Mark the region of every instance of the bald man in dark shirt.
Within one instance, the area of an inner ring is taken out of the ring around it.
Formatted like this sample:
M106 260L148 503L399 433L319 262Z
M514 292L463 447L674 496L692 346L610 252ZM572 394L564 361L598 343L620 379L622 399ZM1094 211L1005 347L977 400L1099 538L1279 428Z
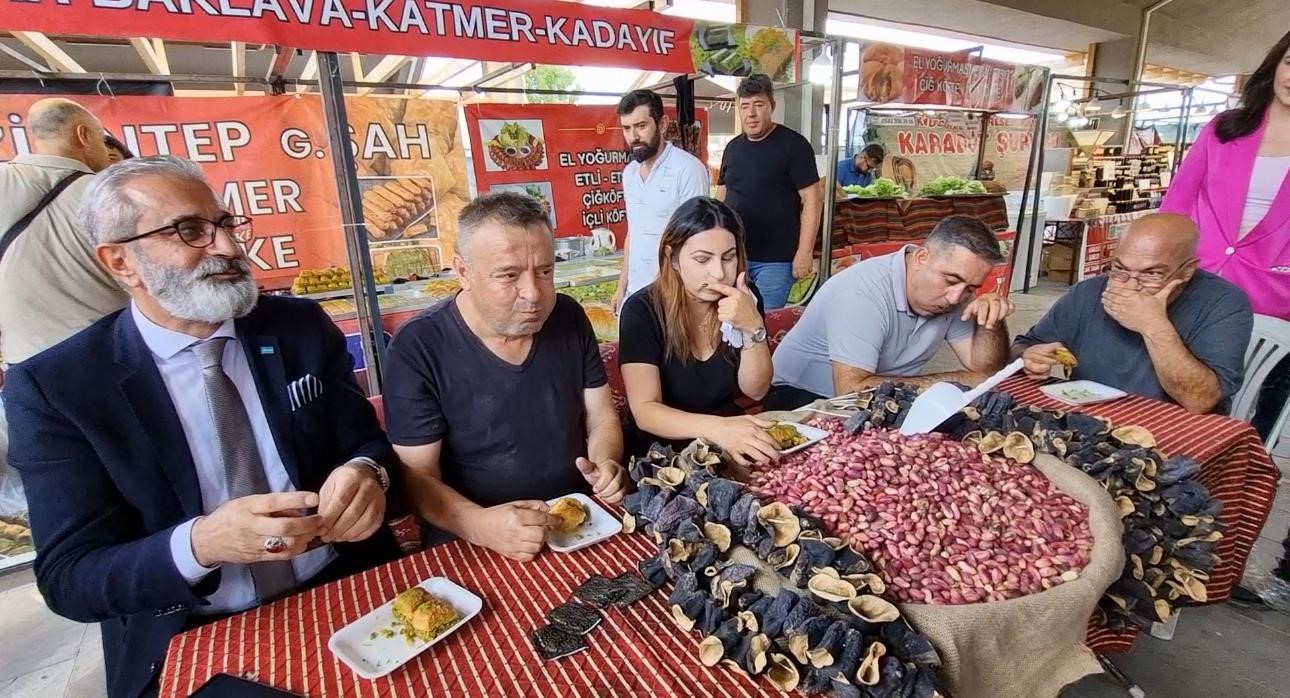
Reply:
M1244 355L1252 333L1253 317L1249 300L1241 289L1215 275L1197 268L1197 228L1189 218L1177 214L1155 213L1135 220L1119 244L1106 274L1083 281L1066 293L1030 331L1016 338L1011 355L1025 359L1026 374L1037 380L1046 380L1058 362L1055 355L1058 349L1069 349L1079 362L1071 378L1092 380L1137 395L1173 402L1195 413L1221 412L1241 385L1244 377Z

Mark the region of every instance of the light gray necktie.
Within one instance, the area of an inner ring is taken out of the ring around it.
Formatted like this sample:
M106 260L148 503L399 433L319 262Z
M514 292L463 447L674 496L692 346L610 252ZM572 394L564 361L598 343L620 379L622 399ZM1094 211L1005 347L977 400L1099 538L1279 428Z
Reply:
M200 362L207 400L224 469L230 500L250 495L271 493L248 416L236 386L222 367L225 344L231 339L227 337L214 337L191 347ZM290 561L271 561L249 564L258 601L265 603L295 588L296 582Z

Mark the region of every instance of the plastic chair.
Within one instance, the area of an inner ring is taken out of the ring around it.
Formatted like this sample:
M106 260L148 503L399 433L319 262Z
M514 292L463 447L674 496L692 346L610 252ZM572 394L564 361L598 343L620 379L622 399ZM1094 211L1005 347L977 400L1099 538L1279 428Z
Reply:
M1248 422L1252 417L1260 389L1281 360L1290 353L1290 321L1264 315L1255 315L1252 336L1245 358L1246 373L1243 385L1234 397L1230 417ZM1277 444L1290 416L1290 401L1286 402L1264 445L1269 452L1275 451Z

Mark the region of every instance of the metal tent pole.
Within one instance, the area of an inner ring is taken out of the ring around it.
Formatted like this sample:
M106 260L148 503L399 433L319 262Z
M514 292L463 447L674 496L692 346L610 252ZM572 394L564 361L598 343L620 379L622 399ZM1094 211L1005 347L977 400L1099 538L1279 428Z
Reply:
M380 323L380 312L374 280L354 156L349 146L350 140L341 72L336 52L318 52L319 80L345 238L350 267L360 272L354 286L357 321L366 365L366 373L370 395L381 394L381 367L386 354L384 336Z
M835 206L834 194L836 173L835 159L837 154L841 119L843 110L841 109L843 60L845 45L842 39L832 39L831 44L834 60L825 148L830 160L825 173L820 240L821 240L821 258L818 273L817 291L830 276L833 244L833 218Z
M1026 258L1023 287L1023 293L1029 293L1031 286L1030 282L1033 265L1039 204L1041 197L1040 189L1043 171L1043 158L1050 105L1051 91L1055 76L1050 74L1045 86L1042 101L1043 108L1036 118L1035 130L1032 139L1032 151L1021 202L1016 235L1020 237L1023 233L1027 205L1030 193L1030 185L1033 174L1034 182L1033 213L1030 221L1030 227L1027 239Z

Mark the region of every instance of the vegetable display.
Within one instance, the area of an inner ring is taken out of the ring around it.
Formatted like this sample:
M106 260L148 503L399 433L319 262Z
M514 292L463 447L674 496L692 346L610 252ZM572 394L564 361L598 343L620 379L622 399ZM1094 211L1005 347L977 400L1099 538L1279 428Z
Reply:
M946 196L968 194L983 194L987 193L983 183L977 180L969 180L961 177L947 176L945 177L938 177L923 185L919 191L919 196Z
M864 198L905 198L908 193L905 188L894 180L886 177L880 177L871 184L863 186L857 185L844 186L843 191L849 195Z

